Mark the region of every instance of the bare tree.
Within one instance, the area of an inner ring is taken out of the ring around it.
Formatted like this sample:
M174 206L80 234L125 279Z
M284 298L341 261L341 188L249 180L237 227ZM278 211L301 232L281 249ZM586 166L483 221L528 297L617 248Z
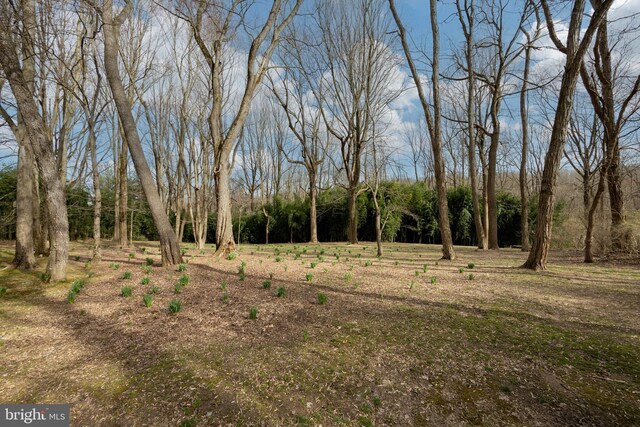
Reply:
M125 7L114 17L111 0L105 0L99 10L102 16L104 39L104 59L106 74L116 106L125 138L153 218L160 238L160 247L163 265L171 265L183 262L178 241L165 212L150 170L145 158L135 121L131 111L131 106L123 85L118 64L118 30L130 12L133 3L127 2Z
M389 0L390 9L398 28L403 50L416 86L429 131L433 155L436 186L438 197L438 221L442 242L444 259L455 260L455 254L449 221L449 213L447 201L445 167L442 152L441 117L439 74L439 28L437 14L436 0L430 0L430 15L432 35L432 51L433 57L431 62L432 66L431 72L433 104L433 110L430 106L423 88L421 79L417 69L407 41L405 29L395 7L394 0Z
M25 126L25 137L20 140L26 144L34 155L41 174L46 206L49 212L56 212L49 219L49 228L51 243L51 248L47 266L47 274L51 281L60 281L65 279L69 245L68 222L64 186L60 176L51 138L47 132L43 117L36 104L32 78L28 69L26 74L17 54L18 50L14 23L17 18L14 14L9 4L0 6L0 64L15 98L18 110ZM27 39L26 44L33 46L33 40L29 31L23 31L21 35ZM34 24L35 20L32 15L27 22L32 22L26 26ZM35 13L35 9L27 11L27 15ZM22 22L22 29L26 23Z
M205 0L199 0L196 5L186 1L176 1L176 13L189 23L194 37L207 65L211 88L212 102L209 119L210 136L214 150L214 159L213 166L216 189L217 214L216 233L217 254L221 256L227 252L234 241L233 237L229 183L231 168L230 157L249 113L253 97L267 70L273 53L280 40L280 36L285 27L291 22L302 4L302 0L295 0L294 4L287 10L287 0L273 0L267 19L260 26L256 35L249 33L250 45L246 58L246 67L247 73L237 109L231 115L230 125L224 126L223 96L226 89L225 84L235 84L225 80L224 67L229 64L230 50L228 44L234 37L239 29L247 29L244 17L252 2L233 1L222 4L212 4Z
M554 207L554 193L564 145L566 141L569 119L571 114L574 94L584 56L597 30L614 0L605 0L595 9L581 40L580 36L586 0L576 0L573 4L566 43L562 42L557 35L552 13L547 0L541 0L549 34L556 48L565 55L566 59L550 141L545 160L541 183L535 234L528 258L522 267L537 270L546 268L551 235Z
M626 246L624 232L621 228L625 221L624 204L620 167L620 148L619 139L625 125L629 119L640 107L637 97L640 90L640 74L629 79L625 74L623 54L615 65L612 59L614 50L610 47L610 37L608 20L605 13L605 17L600 23L593 48L593 57L581 64L580 73L584 85L590 97L594 109L604 128L604 141L609 158L607 163L606 178L611 210L611 227L612 247L617 250ZM618 41L614 40L614 46L619 48L628 30L627 28L618 35ZM593 8L601 8L606 2L602 0L591 0Z

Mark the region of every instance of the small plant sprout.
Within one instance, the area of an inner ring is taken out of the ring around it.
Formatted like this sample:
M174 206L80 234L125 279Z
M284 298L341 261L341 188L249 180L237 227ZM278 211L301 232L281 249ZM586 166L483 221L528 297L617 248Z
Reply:
M271 282L272 284L271 280L265 280L264 282L263 280L262 287L265 289L269 289L271 286Z
M430 280L431 282L431 284L436 284L437 280L437 277L435 276L431 276Z
M190 280L188 275L182 275L179 279L179 284L183 286L184 286L188 285Z
M183 286L179 283L176 283L174 286L174 293L177 294L181 293L182 289Z
M420 271L415 270L417 271L415 271L415 276L419 276L420 275Z
M3 286L1 287L0 288L0 298L2 298L6 293L7 292L7 288Z
M254 320L256 320L258 316L258 308L256 307L251 307L249 310L249 319Z
M130 286L123 286L121 289L121 296L124 297L130 297L132 296L133 288Z
M286 292L284 287L279 287L276 292L276 296L280 298L284 297Z
M474 280L474 275L475 274L471 273L468 275L468 279L472 281Z
M153 268L152 270L152 266L146 265L143 268L143 270L147 275L152 273Z
M372 261L368 260L367 260L364 265L366 267L372 266Z
M168 306L168 309L170 313L175 314L182 310L182 302L179 300L174 300L176 299L172 300L171 300Z
M306 280L307 282L311 282L313 279L313 274L309 272L310 273L306 273Z
M147 249L148 248L144 247L142 249L143 254L147 254Z
M236 253L238 252L230 252L227 256L227 260L235 260L238 254Z
M145 294L143 297L144 306L148 308L152 306L153 302L153 295L151 294Z
M318 293L317 296L317 303L320 305L325 305L327 302L327 298L326 294L322 293Z
M399 265L399 261L397 259L394 263L395 266L398 266Z
M128 256L129 260L133 260L131 259L135 258L135 253L129 253Z
M465 272L463 271L465 271L463 267L461 267L459 269L459 273L461 274Z
M467 268L469 269L473 269L475 266L476 265L472 262L470 262L467 264Z
M187 254L187 250L188 249L184 248L182 249L181 250L181 255L183 256Z
M128 271L123 273L122 278L124 280L130 280L132 277L132 273Z
M311 262L310 265L311 268L315 268L317 266L317 262Z
M186 265L187 264L182 263L178 265L178 271L181 272L185 272L187 268Z
M153 286L151 289L150 293L153 294L157 294L160 290L161 289L157 286Z
M145 260L146 265L149 266L153 266L154 262L155 261L151 258L149 257L148 256Z
M423 266L423 271L425 274L428 270L428 266L429 265L425 264Z
M344 276L344 280L348 282L352 280L353 278L352 274L348 273L347 272Z
M276 256L275 261L276 262L282 262L283 260L284 259L280 256Z
M229 296L227 291L223 291L221 298L221 299L223 303L227 303L229 299Z
M147 276L146 276L142 278L141 283L143 285L148 285L150 282L150 278Z
M73 304L75 302L76 296L77 295L75 292L71 291L70 290L67 296L67 301L69 304ZM1 288L4 289L6 288Z

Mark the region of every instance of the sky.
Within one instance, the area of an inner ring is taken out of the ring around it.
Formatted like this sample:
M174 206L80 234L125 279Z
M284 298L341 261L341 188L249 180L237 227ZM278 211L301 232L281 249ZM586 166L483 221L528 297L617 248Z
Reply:
M407 150L402 135L403 131L416 125L416 121L422 114L417 95L405 66L399 76L408 88L392 105L390 116L392 128L397 130L394 143L401 150ZM430 39L431 35L428 0L396 0L396 6L414 47L430 50ZM441 37L441 69L443 73L450 73L451 69L447 66L450 62L451 49L461 46L463 41L459 23L455 13L455 4L453 0L439 0L438 7ZM544 72L561 68L564 58L562 54L550 47L551 43L546 36L539 42L540 48L534 54L534 69ZM640 0L616 0L610 14L612 19L640 12ZM506 34L512 34L516 30L518 9L522 7L522 0L509 0L506 9ZM503 125L507 128L519 130L519 119L513 98L507 100ZM640 66L640 41L630 48L629 57L638 59L634 61L637 73ZM269 8L269 0L259 0L254 13L266 13ZM0 163L8 161L4 157L13 153L12 149L0 146ZM425 74L422 79L426 85L428 81L424 58L417 55L415 60L422 63ZM11 137L5 126L0 131L0 140ZM163 22L157 21L153 30L159 34L162 30ZM307 1L303 9L307 11L312 7L313 2ZM556 27L562 30L563 23L560 19ZM442 82L444 86L459 84ZM615 25L623 25L623 21L616 21ZM6 88L2 96L8 96ZM513 110L514 114L509 114L509 110Z

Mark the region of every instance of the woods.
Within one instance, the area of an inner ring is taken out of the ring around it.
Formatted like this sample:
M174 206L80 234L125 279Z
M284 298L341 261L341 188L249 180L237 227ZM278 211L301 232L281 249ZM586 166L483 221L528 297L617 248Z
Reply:
M392 1L332 2L274 1L267 6L248 1L214 2L83 1L74 3L25 0L2 5L2 98L0 103L6 147L17 171L16 199L7 235L16 237L14 268L36 268L36 255L49 254L47 272L53 281L65 278L69 226L65 193L78 189L88 194L87 208L93 213L93 249L93 259L100 260L103 238L116 240L121 248L129 247L146 214L154 225L146 234L160 238L164 265L181 263L180 242L213 243L222 257L245 239L254 242L342 239L354 244L365 237L377 240L381 255L384 241L396 241L411 217L427 217L387 191L394 186L422 185L437 196L435 240L442 245L443 259L455 259L454 243L471 229L475 238L465 240L481 249L500 249L500 233L520 236L519 246L530 254L524 267L544 270L554 237L551 231L558 201L583 211L572 218L583 222L582 241L585 262L592 262L600 255L637 252L636 218L638 169L636 160L640 78L624 52L633 52L633 11L613 6L614 1L573 2L570 9L556 3L462 0L445 4L425 3L420 31L405 7ZM318 200L346 197L346 228L329 233L317 230L328 215ZM500 227L499 194L515 195L520 210L518 232ZM309 206L290 214L288 239L273 230L280 223L275 206ZM470 194L471 209L451 205L450 193L464 187ZM106 207L101 185L113 179L113 200ZM243 226L264 221L262 235L243 233ZM402 206L402 227L393 226L390 212ZM104 209L113 213L114 228L103 226ZM474 226L458 229L450 221L463 217ZM373 204L365 215L357 203L363 196ZM581 203L572 201L571 188L575 185L583 194ZM610 222L607 232L601 227L605 202ZM363 235L370 213L376 232ZM131 193L131 185L142 191L143 200ZM444 22L439 9L457 19ZM426 226L416 219L416 231Z

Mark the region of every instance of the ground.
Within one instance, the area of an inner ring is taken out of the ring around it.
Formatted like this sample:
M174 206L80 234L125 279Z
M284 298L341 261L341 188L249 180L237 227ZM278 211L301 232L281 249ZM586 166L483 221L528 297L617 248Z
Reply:
M0 287L7 289L0 302L0 403L71 403L72 426L225 426L350 425L618 426L640 425L640 272L636 266L605 264L584 265L578 253L552 252L549 271L536 273L518 268L526 256L514 248L491 253L456 247L458 260L442 262L438 246L387 244L382 259L375 258L375 244L240 245L235 260L215 258L210 244L204 251L186 245L185 266L161 267L157 242L140 242L128 250L105 249L102 263L89 263L90 244L73 244L68 283L45 285L37 272L0 271ZM68 302L68 293L76 279L85 283L72 304ZM11 259L11 244L0 245L0 268ZM146 308L142 298L157 286L151 307ZM168 308L171 300L181 300L181 311L172 314ZM132 297L120 296L125 285L132 287ZM176 295L175 283L188 282Z

